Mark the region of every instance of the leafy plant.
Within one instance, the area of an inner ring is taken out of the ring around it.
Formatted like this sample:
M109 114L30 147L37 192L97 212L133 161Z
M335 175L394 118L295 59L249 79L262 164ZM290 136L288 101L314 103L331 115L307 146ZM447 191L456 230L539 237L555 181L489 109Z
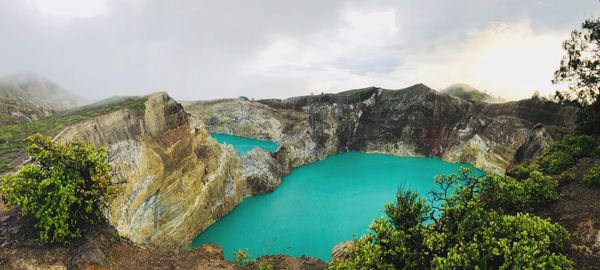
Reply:
M590 168L584 173L583 178L584 183L585 183L596 186L600 186L600 164L598 164Z
M578 105L580 109L577 113L576 127L579 134L600 134L600 53L600 18L586 20L582 23L581 28L573 31L570 38L563 43L563 47L566 53L561 62L559 69L555 71L553 83L568 83L571 89L556 93L556 98L563 103Z
M274 261L272 258L268 257L263 257L256 261L255 264L257 270L273 270L274 268Z
M600 142L598 137L589 135L579 135L575 134L565 136L558 141L552 144L540 155L535 162L539 168L545 172L553 174L558 174L576 163L577 159L584 157L596 156L598 147L600 147ZM516 170L521 170L523 168L515 167Z
M233 258L235 263L242 266L248 265L250 263L250 259L249 261L250 256L247 252L247 248L246 250L237 249L239 250L233 252Z
M81 236L81 230L90 225L99 223L104 220L103 210L107 208L115 192L115 187L111 180L111 166L108 161L108 152L104 147L96 148L79 141L70 142L63 145L52 142L51 138L37 134L27 138L28 147L26 151L31 157L31 163L26 165L17 173L1 180L1 191L8 206L17 206L23 214L30 214L37 220L36 227L39 231L41 240L45 242L66 243Z
M480 177L474 177L469 169L461 168L458 174L436 177L437 189L432 192L431 209L415 193L399 192L395 203L386 206L386 217L375 220L370 227L371 233L355 239L345 259L333 261L329 269L572 269L572 264L562 252L568 237L567 231L559 225L529 214L506 215L485 203L501 198L512 207L529 203L541 203L546 199L555 199L546 190L542 196L533 195L532 190L546 184L547 179L538 172L531 173L526 183L510 177L506 178L490 174ZM511 202L512 197L494 193L503 192L511 186L520 188L522 194L529 194L526 201ZM493 195L495 199L486 198ZM511 183L502 184L505 180ZM534 185L531 188L524 185Z

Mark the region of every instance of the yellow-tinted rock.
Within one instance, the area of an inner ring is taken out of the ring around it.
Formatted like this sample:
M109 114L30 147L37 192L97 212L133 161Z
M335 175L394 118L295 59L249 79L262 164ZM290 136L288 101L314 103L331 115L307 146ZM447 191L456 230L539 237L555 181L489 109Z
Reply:
M107 215L108 219L117 229L119 233L135 242L155 247L174 248L184 248L197 234L224 215L237 205L241 199L249 194L249 190L241 179L241 160L230 147L221 147L206 131L203 126L193 126L188 115L179 104L163 92L148 96L145 102L145 110L141 112L126 108L73 125L59 135L59 140L64 141L80 139L93 144L107 146L113 155L114 168L117 174L114 180L120 183L119 195L115 198Z

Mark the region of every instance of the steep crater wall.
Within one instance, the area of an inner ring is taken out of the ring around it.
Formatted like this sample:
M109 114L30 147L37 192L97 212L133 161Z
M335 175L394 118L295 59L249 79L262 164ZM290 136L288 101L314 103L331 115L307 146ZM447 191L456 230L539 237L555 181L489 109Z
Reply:
M116 173L115 180L120 183L120 191L118 196L112 203L107 217L120 233L135 242L149 246L165 248L183 248L200 232L234 208L242 198L249 195L250 191L241 176L241 160L232 148L218 145L200 124L193 122L182 106L169 97L166 93L158 93L146 97L143 108L134 109L126 108L93 118L69 127L58 135L58 140L63 141L78 139L100 146L107 146L113 155L112 160Z
M376 88L359 89L340 93L298 97L281 100L276 99L253 101L243 98L213 101L184 103L186 110L206 124L208 131L277 140L283 147L273 156L287 170L325 157L330 154L352 150L388 153L401 156L436 156L451 162L468 162L479 168L502 173L514 163L534 156L552 140L571 131L575 119L576 109L543 101L527 100L495 104L468 101L437 92L422 84L399 90L388 90Z
M435 92L422 84L404 89L392 91L375 88L359 89L338 94L300 97L283 100L269 100L251 101L245 98L185 103L185 107L194 117L185 112L183 107L163 92L145 97L142 107L124 108L71 125L56 137L61 141L80 139L95 144L109 147L121 191L106 214L109 220L121 234L140 244L164 248L183 248L199 233L233 209L244 197L272 191L293 168L322 159L331 154L352 150L389 153L404 156L436 156L448 161L469 162L480 168L501 172L519 159L525 159L533 157L552 140L569 131L575 117L575 108L528 100L498 104L489 104L466 101ZM217 144L208 132L226 133L275 140L282 145L275 154L257 148L241 158L230 146Z

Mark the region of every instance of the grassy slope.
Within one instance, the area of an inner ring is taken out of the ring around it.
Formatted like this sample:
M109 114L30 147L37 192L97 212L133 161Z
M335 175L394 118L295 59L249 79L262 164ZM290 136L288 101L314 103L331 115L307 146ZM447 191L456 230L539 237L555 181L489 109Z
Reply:
M109 113L123 108L140 109L144 109L145 98L137 97L129 97L121 99L103 102L82 107L72 110L53 115L53 116L30 122L5 125L2 125L0 129L0 175L19 165L23 158L23 153L25 146L24 140L29 136L38 132L48 136L53 136L59 133L63 128L90 118Z

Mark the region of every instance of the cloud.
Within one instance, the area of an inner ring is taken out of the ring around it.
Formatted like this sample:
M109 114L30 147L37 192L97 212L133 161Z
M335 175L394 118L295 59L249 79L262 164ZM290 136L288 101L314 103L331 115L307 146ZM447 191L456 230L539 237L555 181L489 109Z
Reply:
M413 48L409 51L403 51L404 44L397 42L405 35L396 21L398 11L391 9L364 13L352 8L346 8L343 13L346 24L342 27L331 32L320 32L307 39L295 40L289 37L274 37L267 48L258 54L251 66L251 74L276 78L292 77L310 82L309 92L333 92L351 88L373 85L389 88L397 88L423 82L435 88L440 89L457 82L467 83L510 99L519 99L529 97L534 90L539 90L544 94L551 94L555 89L551 82L553 72L558 66L562 54L561 43L566 37L565 31L549 31L535 32L529 20L514 22L493 22L482 29L469 29L461 39L441 39L427 46Z
M42 0L35 0L35 4L40 12L41 14L49 16L70 17L81 17L98 16L107 12L107 0L88 0L84 1L76 0L56 0L52 1Z
M49 78L78 95L96 99L117 95L141 95L164 89L178 99L203 99L243 96L259 98L282 97L325 91L337 91L374 85L390 88L400 88L419 81L438 88L456 82L465 82L511 98L525 97L524 91L547 88L545 74L555 68L556 49L564 37L585 18L598 13L596 0L570 1L555 0L535 1L505 0L410 1L384 0L361 1L321 0L287 1L276 0L220 1L184 0L161 1L155 0L89 0L85 5L73 0L28 0L18 1L0 0L0 75L25 70L36 72Z
M561 46L563 40L567 38L568 30L535 32L529 20L513 22L494 22L482 29L475 29L467 32L467 36L463 42L448 40L440 42L433 50L418 52L414 55L409 57L409 62L418 64L407 67L401 67L392 75L407 80L428 82L432 87L440 89L455 82L463 82L491 92L509 99L518 99L530 97L533 90L538 90L543 94L551 94L557 89L551 82L554 70L558 68L563 52Z
M252 72L258 75L294 75L299 73L310 72L314 69L322 68L326 69L331 66L349 69L356 67L358 63L382 57L382 52L389 53L384 46L389 45L389 40L399 32L399 28L396 22L396 11L392 9L364 13L352 8L347 8L342 11L343 24L340 28L329 31L316 32L305 40L298 40L285 36L279 36L271 37L267 48L260 52L251 64Z

